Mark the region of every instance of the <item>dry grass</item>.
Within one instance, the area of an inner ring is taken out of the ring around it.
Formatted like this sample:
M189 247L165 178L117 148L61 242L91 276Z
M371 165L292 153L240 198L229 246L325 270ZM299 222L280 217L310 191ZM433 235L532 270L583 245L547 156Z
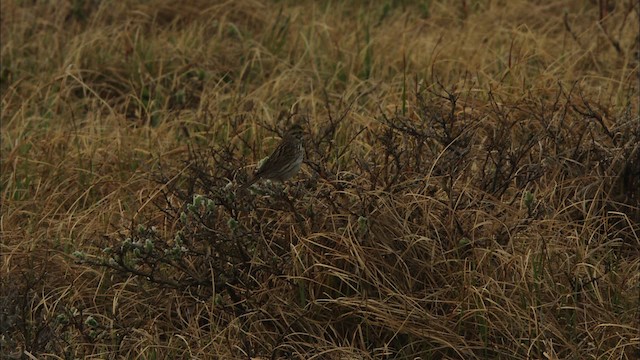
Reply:
M640 357L640 160L638 5L636 1L449 1L319 2L195 1L178 5L173 1L10 1L1 4L2 174L0 340L3 358L133 358L476 359L631 359ZM309 116L306 167L285 189L263 185L248 194L236 194L230 183L241 182L273 145L292 111Z

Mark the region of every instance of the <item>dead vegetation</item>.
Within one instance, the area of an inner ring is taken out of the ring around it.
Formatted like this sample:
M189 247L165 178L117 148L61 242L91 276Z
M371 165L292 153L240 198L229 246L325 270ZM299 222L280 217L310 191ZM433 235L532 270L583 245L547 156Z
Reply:
M560 2L374 2L358 5L336 2L175 2L155 0L140 4L130 1L3 2L1 11L2 57L2 262L0 336L3 357L72 358L439 359L634 359L640 355L640 157L638 7L636 1ZM273 146L292 112L308 115L307 158L301 174L283 188L263 183L244 195L235 188Z

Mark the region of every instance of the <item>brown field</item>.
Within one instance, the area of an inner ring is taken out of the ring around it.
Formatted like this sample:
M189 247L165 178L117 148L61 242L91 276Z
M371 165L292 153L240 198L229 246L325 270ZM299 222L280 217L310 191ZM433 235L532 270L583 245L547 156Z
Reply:
M639 4L636 0L508 1L193 1L3 0L1 4L1 272L0 357L12 359L640 359L640 233ZM244 194L236 190L271 151L293 117L304 118L306 158L300 173L283 185L260 182Z

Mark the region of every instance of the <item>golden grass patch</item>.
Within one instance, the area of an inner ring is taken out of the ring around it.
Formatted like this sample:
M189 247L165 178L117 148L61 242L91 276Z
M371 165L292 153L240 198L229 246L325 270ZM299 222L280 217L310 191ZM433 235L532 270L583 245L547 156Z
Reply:
M640 198L638 5L635 1L503 2L490 1L276 2L146 1L12 1L1 2L1 215L2 253L0 336L3 358L302 358L306 359L637 358L640 344ZM260 184L246 195L234 191L260 160L272 150L292 113L307 115L306 160L300 175L283 186Z

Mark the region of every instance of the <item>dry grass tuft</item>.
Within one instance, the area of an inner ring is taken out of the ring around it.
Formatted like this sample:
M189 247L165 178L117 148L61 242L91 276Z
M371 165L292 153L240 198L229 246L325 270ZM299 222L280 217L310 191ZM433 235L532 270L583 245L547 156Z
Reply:
M2 2L0 10L2 125L1 160L2 238L0 341L3 358L38 358L465 359L633 359L640 356L640 159L638 5L635 1L505 2L278 2L152 1ZM308 115L305 167L297 179L283 186L260 184L244 195L235 189L273 147L292 113Z

